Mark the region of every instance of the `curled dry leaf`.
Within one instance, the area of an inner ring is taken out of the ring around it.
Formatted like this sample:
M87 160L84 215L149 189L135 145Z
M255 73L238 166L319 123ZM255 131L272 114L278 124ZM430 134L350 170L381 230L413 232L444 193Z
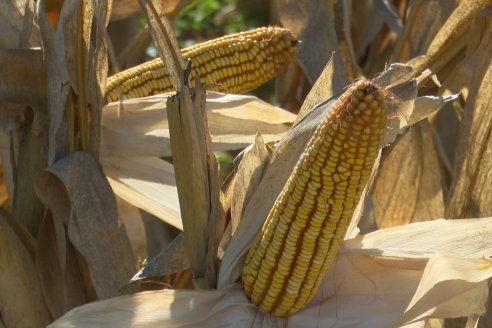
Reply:
M190 264L187 257L184 245L184 237L182 232L156 256L151 260L132 277L131 281L137 281L142 279L159 277L172 275L190 268Z
M120 288L128 281L135 269L135 262L130 244L123 223L117 214L115 199L109 184L105 178L99 165L88 153L76 152L55 163L45 171L38 174L34 187L39 198L52 212L55 218L59 218L67 228L69 240L82 255L87 263L90 273L90 281L96 293L97 297L101 299L115 296Z
M339 95L343 92L343 88L350 83L349 82L345 74L343 74L344 67L342 62L340 62L340 58L332 54L328 62L322 72L320 76L316 81L310 91L303 103L296 120L296 123L317 105L328 99Z
M312 302L299 312L287 318L273 318L259 312L247 299L237 283L227 289L212 291L167 290L156 292L145 292L86 305L72 311L49 327L89 327L95 324L108 327L119 327L145 323L149 327L187 327L227 325L238 327L347 327L389 327L418 320L416 327L425 327L425 318L432 317L446 318L454 315L454 309L459 308L459 314L466 316L482 314L487 281L492 275L492 266L489 260L479 258L492 255L492 218L477 220L442 220L412 224L401 227L384 229L343 243L344 252L339 253L333 268L323 280L321 288ZM414 249L417 244L422 250L416 259ZM472 238L479 230L484 238ZM442 247L433 246L437 236ZM440 254L452 249L453 255ZM395 246L400 250L397 254L393 252ZM463 232L471 232L463 238ZM443 227L446 233L439 233Z
M124 100L120 109L118 102L108 104L103 110L101 133L102 137L101 146L101 157L114 156L136 157L143 156L157 156L162 157L171 156L168 124L165 100L168 96L150 96L152 97ZM288 130L289 126L295 119L295 115L266 103L253 96L231 95L214 92L207 92L207 114L214 152L244 148L253 142L257 132L261 134L265 142L277 141Z
M179 203L174 173L174 169L172 165L158 158L152 157L140 157L119 159L110 157L101 159L102 166L114 193L129 203L150 213L167 223L181 230L183 229L180 213Z
M270 158L270 155L263 141L262 137L258 134L254 143L249 151L246 152L238 166L232 195L231 212L231 234L235 233L244 209L247 205L261 180L264 170Z
M442 318L451 318L464 317L472 315L481 315L486 313L486 305L488 297L488 289L489 281L492 276L492 260L483 258L472 259L454 256L437 254L432 256L427 264L418 287L410 303L403 314L397 321L396 325L431 317ZM466 307L462 306L466 303Z
M437 252L470 258L477 258L488 257L491 249L491 243L489 239L490 229L492 225L492 218L484 218L482 219L472 219L450 220L441 219L427 222L417 222L406 225L382 229L354 239L346 241L342 247L351 253L364 253L368 255L419 259L428 258Z
M135 206L143 209L181 230L182 225L173 166L157 158L139 156L171 156L167 117L162 96L124 100L122 110L118 110L118 103L111 103L103 109L102 129L101 162L115 193ZM277 141L288 130L289 126L295 119L295 115L261 101L251 96L229 95L213 92L207 92L207 114L214 150L229 150L244 147L253 141L257 132L262 134L265 142ZM125 156L123 160L114 156Z

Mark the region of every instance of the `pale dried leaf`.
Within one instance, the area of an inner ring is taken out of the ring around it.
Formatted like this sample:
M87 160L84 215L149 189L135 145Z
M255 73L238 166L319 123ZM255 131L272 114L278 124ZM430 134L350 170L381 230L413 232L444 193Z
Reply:
M0 212L0 288L1 292L0 297L1 321L8 327L43 327L50 322L49 313L44 301L36 274L36 270L34 262L29 253L9 225L1 212Z
M284 27L288 28L295 33L302 42L299 47L298 60L299 64L312 84L317 80L327 63L331 54L335 52L339 62L343 62L340 56L340 50L338 46L337 38L332 17L329 15L326 1L320 0L313 1L309 0L277 0L276 5L280 21ZM346 79L346 73L344 70L339 72Z
M168 96L153 96L144 98L132 99L123 101L123 108L119 110L118 103L110 103L103 110L101 133L101 157L108 156L157 156L162 157L171 155L166 106L165 102ZM252 96L229 95L213 92L207 92L207 99L206 106L210 132L214 151L223 151L243 148L254 142L255 134L260 132L266 143L278 140L289 128L289 124L295 120L295 115L279 108L268 104Z
M97 326L106 327L133 327L137 326L156 327L207 327L207 322L209 327L226 326L249 327L254 320L255 307L248 303L247 299L237 287L234 291L214 291L170 290L151 292L144 292L129 296L123 296L101 302L89 304L69 312L61 319L48 326L52 328L71 327L76 326L80 328ZM223 314L228 310L232 310L234 315ZM230 306L231 300L240 305ZM101 312L101 305L106 309Z
M135 158L102 158L101 161L106 175L115 194L129 203L150 213L167 223L181 230L183 229L182 224L174 170L172 165L158 158L146 157L137 157Z
M424 96L416 98L414 104L414 109L408 120L408 126L412 125L430 116L436 112L443 107L446 103L451 102L459 98L459 94L454 94L452 95L444 96L440 97L432 96Z
M390 87L402 82L401 80L406 76L413 71L412 66L404 64L398 63L394 63L386 67L384 71L376 76L372 81L377 84L387 87Z
M132 277L131 281L135 281L147 278L160 277L173 274L191 268L185 251L183 234L181 233L156 256L152 259Z
M436 254L429 261L424 271L423 276L413 297L405 312L397 321L397 325L416 320L420 320L427 317L448 318L466 317L472 314L477 315L484 315L486 312L486 305L488 297L488 286L490 277L492 277L492 260L488 259L468 259L455 256Z
M343 63L338 61L340 57L332 55L322 72L320 76L316 81L304 101L296 119L296 123L317 105L330 98L338 96L343 92L343 88L349 84L348 78L343 72L344 68Z
M264 170L270 159L270 155L263 141L262 137L258 134L254 143L250 149L244 155L237 169L232 197L231 208L231 234L234 234L240 221L244 209L247 205L258 186L263 175Z
M382 229L345 242L343 247L348 252L361 252L366 254L419 259L428 258L437 253L445 253L470 258L489 257L492 250L492 218L485 218L481 219L439 220L413 223L407 225Z
M54 217L60 218L66 226L69 239L86 260L90 271L90 279L98 298L107 298L117 295L118 291L128 280L135 271L135 262L130 244L123 223L117 214L115 199L109 184L105 178L99 165L88 153L75 152L52 165L45 171L38 174L34 185L37 195L42 201L53 213Z
M459 140L456 151L455 168L453 175L453 184L446 211L446 216L454 218L492 216L492 190L490 182L492 178L492 133L492 65L490 65L492 58L492 33L489 28L488 36L483 39L474 72L474 81L470 88L470 94L465 105L465 112L462 122Z
M376 222L379 228L404 224L418 220L429 220L444 216L444 199L441 184L442 179L438 160L429 123L425 121L421 123L411 127L409 131L389 147L384 150L380 168L372 190L372 198Z
M140 210L120 197L116 196L117 207L119 216L120 216L124 223L127 234L132 247L133 253L137 259L137 263L141 263L143 260L147 259L147 239L143 219Z
M87 305L71 311L50 327L87 327L93 325L125 327L135 323L146 324L150 327L187 327L231 325L235 327L353 327L357 328L374 327L391 327L398 320L413 320L426 313L429 307L413 308L413 312L401 317L410 304L419 284L436 288L430 288L431 294L416 294L416 298L421 296L433 306L437 305L433 316L446 317L454 314L449 310L460 304L460 314L467 316L475 315L480 308L479 297L473 302L459 296L475 297L484 295L484 282L490 270L454 270L447 274L434 274L442 263L462 263L465 269L473 268L473 263L486 263L490 267L490 261L479 258L492 256L492 217L485 220L436 221L412 224L402 227L383 229L357 239L345 241L343 245L344 252L338 254L337 258L314 299L304 309L286 319L275 319L261 313L249 302L237 283L228 289L216 291L166 291L141 293ZM433 255L450 249L455 248L454 256ZM431 295L441 286L448 286L445 294ZM472 238L480 231L488 231L482 238ZM415 246L421 247L422 251L415 253ZM411 327L425 327L423 322ZM465 289L470 290L467 295L462 294ZM437 247L432 243L437 237ZM462 232L470 232L464 238ZM400 250L396 253L391 251L396 248ZM433 259L425 266L429 257ZM458 256L474 257L467 259ZM414 253L420 254L415 259ZM190 313L185 318L184 312Z

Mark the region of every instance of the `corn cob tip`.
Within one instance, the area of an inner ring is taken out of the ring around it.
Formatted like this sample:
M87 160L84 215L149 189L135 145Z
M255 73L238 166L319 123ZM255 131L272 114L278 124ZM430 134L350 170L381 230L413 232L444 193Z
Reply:
M208 85L215 85L214 90L231 93L242 93L250 91L272 78L289 63L295 58L297 51L297 38L291 31L280 27L263 27L249 31L228 35L183 49L182 54L184 58L192 61L192 67L199 71L202 82ZM129 98L142 97L154 94L173 91L173 87L168 73L161 60L158 58L114 75L107 80L106 94L108 101L115 101L121 98Z
M306 305L314 296L323 278L335 257L361 195L370 175L381 144L386 120L385 95L384 90L368 81L358 81L349 87L337 101L317 128L275 203L246 257L242 275L244 291L251 301L259 307L260 311L270 313L275 316L286 316L296 312Z

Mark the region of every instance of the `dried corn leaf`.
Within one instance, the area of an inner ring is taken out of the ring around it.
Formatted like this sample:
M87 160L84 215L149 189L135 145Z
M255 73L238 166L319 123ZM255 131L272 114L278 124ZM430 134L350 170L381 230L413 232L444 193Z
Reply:
M350 27L351 19L351 14L353 6L351 1L339 1L334 4L335 25L335 29L337 37L338 45L343 62L346 69L348 80L352 81L359 76L362 76L361 70L355 57L355 56ZM377 7L376 3L374 7Z
M190 268L190 264L187 257L184 242L183 234L181 233L156 256L152 259L143 267L140 270L130 281L137 281L142 279L172 275L176 273Z
M489 4L489 0L463 0L459 4L450 15L433 39L423 57L415 57L410 62L415 69L414 74L419 74L425 69L430 68L432 72L437 74L448 65L451 60L466 46L467 36L470 32L470 26L479 11L483 9Z
M356 5L352 5L352 14L351 23L352 39L355 55L358 60L365 55L367 48L374 39L379 31L380 31L384 23L382 19L378 14L372 0L358 0Z
M98 157L101 140L100 140L101 110L106 101L105 95L106 81L108 74L108 60L107 37L106 26L108 25L111 13L112 1L92 0L92 5L87 13L93 14L83 21L87 26L84 32L86 33L86 44L90 45L84 55L85 63L85 70L82 76L86 78L85 83L87 90L87 102L83 105L87 106L91 118L89 121L90 126L88 135L89 141L89 148L92 154ZM81 97L81 91L79 85L78 97Z
M316 81L304 101L296 119L296 123L300 121L307 113L317 105L330 98L335 97L341 94L345 86L349 84L349 81L344 71L343 63L336 61L340 59L332 54L328 62L322 72L320 76Z
M231 203L231 218L230 222L231 226L231 234L234 234L241 218L244 208L246 207L257 188L261 180L264 170L270 159L270 155L263 141L262 137L258 134L256 137L255 143L245 153L237 169Z
M412 6L408 19L405 24L402 35L399 39L393 56L395 60L401 62L406 61L416 56L424 55L430 43L456 6L458 1L454 0L417 0Z
M492 35L490 28L487 37L483 39L474 72L474 82L470 87L470 94L465 105L465 112L462 124L459 141L456 152L455 169L453 173L453 184L446 210L446 217L456 218L471 217L480 217L492 215L492 186L490 182L492 178L491 174L492 160L492 133L492 67L491 63L492 57Z
M417 259L428 258L437 253L442 253L471 258L477 258L488 257L492 246L492 242L490 238L492 223L492 218L482 218L484 219L438 220L413 223L406 225L383 229L345 242L343 247L350 253L359 252L375 256L380 255L390 257L412 258Z
M50 211L44 219L39 231L36 258L36 269L45 301L52 318L58 318L71 309L87 302L84 292L83 285L79 272L77 270L77 265L74 261L76 257L72 245L68 242L63 223L60 218L53 218Z
M343 243L344 252L339 253L332 269L325 278L314 300L302 310L286 319L277 319L261 313L249 302L237 283L227 290L211 291L197 291L171 290L126 296L84 306L70 312L49 327L88 327L95 324L102 326L115 327L143 324L153 327L165 326L170 327L224 326L252 327L391 327L397 322L402 323L419 319L418 324L411 327L425 327L424 317L430 315L442 318L455 315L449 311L459 306L460 315L478 315L482 313L487 281L491 274L490 260L480 258L492 255L492 218L485 220L464 220L454 221L444 220L412 224L402 227L384 229ZM422 249L417 259L413 256L415 245L420 245ZM455 255L440 255L441 251L449 250L453 247ZM484 237L479 239L469 237L481 230ZM446 247L433 247L436 236L440 240L438 244ZM470 231L470 236L461 238L464 231ZM397 254L391 251L396 247L400 250ZM443 227L447 230L438 234Z
M143 219L140 210L136 207L117 196L116 197L117 207L119 216L120 216L124 223L127 234L132 247L133 253L137 259L137 263L141 263L147 259L147 239Z
M32 258L21 241L7 222L3 213L0 213L0 288L1 292L0 296L1 322L7 327L43 327L50 322L49 312L44 301L37 277L35 273L36 269Z
M45 208L36 195L33 187L35 175L46 167L47 163L47 157L44 151L47 141L47 136L44 130L44 125L41 121L41 119L36 119L31 123L26 123L19 134L20 143L17 157L13 157L12 154L7 155L10 160L17 164L12 170L15 175L14 179L15 183L12 205L12 212L14 217L18 218L19 222L24 225L33 236L37 236L37 233L45 212ZM12 149L14 145L10 144L8 149Z
M403 29L402 23L399 16L398 12L391 2L387 0L374 0L374 6L377 12L383 19L386 24L399 36Z
M99 164L87 153L75 152L54 164L44 171L38 174L35 183L35 189L38 196L42 201L53 213L54 217L62 220L68 232L68 237L71 242L84 258L90 271L90 282L94 289L98 298L107 298L117 295L119 289L128 281L135 269L135 262L130 244L122 220L118 218L114 196Z
M46 1L41 0L38 4L38 13L41 34L43 42L43 53L46 67L48 96L47 98L49 119L48 123L48 165L54 161L57 148L56 136L63 123L62 124L63 115L71 87L69 82L71 76L75 77L75 60L73 51L68 53L64 41L64 29L69 23L74 24L73 22L76 18L75 11L79 1L71 0L65 2L58 21L58 27L55 31L45 11ZM72 48L75 48L74 37L71 41ZM72 77L72 81L77 80Z
M137 157L120 159L116 158L101 158L101 164L115 194L129 203L150 213L167 223L181 230L183 229L179 205L174 169L172 165L158 158L146 157Z
M167 117L165 106L166 96L154 96L138 99L131 99L123 101L123 108L119 110L118 103L110 103L103 110L101 133L101 156L157 156L162 157L171 155ZM288 130L289 126L295 119L295 115L259 100L251 96L229 95L213 92L207 92L207 113L214 151L219 151L243 148L252 143L257 132L262 134L265 142L277 141Z
M296 34L302 42L299 47L298 62L311 83L313 83L317 80L327 63L333 51L338 58L339 62L343 62L340 56L340 50L338 46L337 38L332 17L329 15L326 1L322 0L310 1L312 0L277 0L276 5L280 21L284 27L288 28ZM346 73L344 70L342 74L346 77Z
M185 84L177 85L177 95L167 99L167 112L169 120L169 131L179 200L184 234L184 243L193 274L193 283L196 288L214 288L216 284L217 248L225 228L225 215L222 208L222 202L218 164L212 151L211 135L209 131L207 114L205 106L206 102L206 93L197 73L195 77L195 88L191 89Z
M413 321L418 321L425 317L448 318L466 317L472 314L477 315L482 315L486 313L486 305L488 297L488 290L489 280L492 275L492 260L482 258L472 259L448 255L436 254L428 262L424 271L423 276L415 293L410 303L404 313L397 321L397 325Z
M444 200L441 185L441 172L430 129L429 123L425 121L412 127L406 134L402 136L392 145L384 150L379 171L372 190L372 197L376 223L380 228L404 224L418 220L425 220L442 217L444 213Z

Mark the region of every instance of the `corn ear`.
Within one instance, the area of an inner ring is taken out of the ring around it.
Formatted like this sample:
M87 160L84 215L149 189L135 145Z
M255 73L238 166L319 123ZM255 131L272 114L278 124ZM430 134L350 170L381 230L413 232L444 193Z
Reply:
M293 33L286 29L278 27L264 27L249 31L230 35L199 44L182 50L183 57L192 61L192 67L199 71L202 81L207 84L217 86L213 90L231 93L245 93L257 87L272 78L295 57L297 50L296 46L297 40ZM109 102L124 98L142 97L160 93L174 91L169 75L160 58L158 58L118 73L107 79L106 95Z
M276 316L287 316L301 309L313 298L325 274L328 270L338 250L364 188L369 178L382 141L386 118L384 94L380 88L368 81L360 81L350 86L337 101L318 127L281 192L247 255L242 274L242 280L245 293L260 310Z

